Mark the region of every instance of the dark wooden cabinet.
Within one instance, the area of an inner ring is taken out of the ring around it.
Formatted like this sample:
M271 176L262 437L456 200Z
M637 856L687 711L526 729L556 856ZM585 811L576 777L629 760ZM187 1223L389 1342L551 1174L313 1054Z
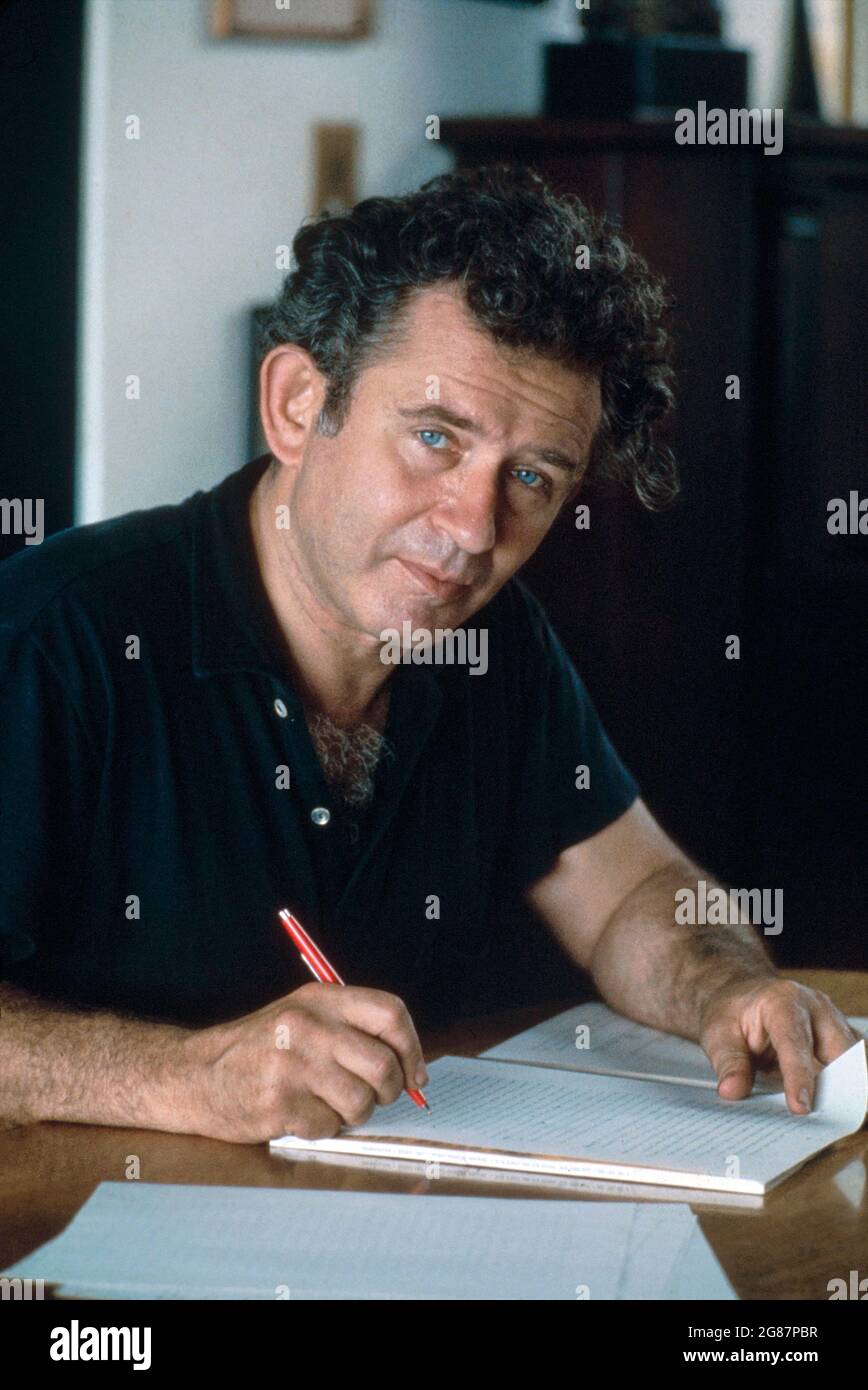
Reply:
M529 164L614 219L675 296L678 396L672 439L682 470L683 494L667 513L647 513L628 496L593 498L590 531L576 531L571 514L562 517L526 571L596 700L604 722L662 824L704 867L736 886L784 889L784 931L770 942L780 964L868 964L863 914L868 910L868 827L865 814L866 628L868 536L831 537L826 528L828 500L857 488L867 497L864 319L868 276L868 131L790 124L780 156L767 156L759 146L678 146L671 121L585 122L509 118L444 120L440 132L463 166L511 160ZM725 378L740 376L741 400L726 399ZM726 659L726 638L741 638L741 660Z

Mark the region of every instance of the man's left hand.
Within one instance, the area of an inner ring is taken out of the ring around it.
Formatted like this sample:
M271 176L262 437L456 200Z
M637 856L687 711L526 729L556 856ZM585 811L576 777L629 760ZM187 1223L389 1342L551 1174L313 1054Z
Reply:
M750 1094L757 1069L780 1071L789 1110L795 1114L805 1114L812 1108L816 1074L860 1039L827 995L774 974L726 986L712 996L702 1012L699 1041L718 1075L718 1092L724 1099L740 1099Z

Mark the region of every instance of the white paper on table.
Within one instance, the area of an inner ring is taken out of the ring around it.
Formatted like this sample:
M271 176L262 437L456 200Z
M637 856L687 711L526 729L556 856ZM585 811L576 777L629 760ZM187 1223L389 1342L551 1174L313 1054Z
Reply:
M567 1010L481 1053L482 1057L637 1078L655 1079L716 1089L717 1082L713 1067L698 1043L635 1022L619 1014L601 1002L590 1002ZM757 1072L754 1083L754 1092L781 1092L782 1086L778 1079ZM860 1035L868 1034L868 1018L850 1017L848 1022ZM587 1026L589 1047L577 1047L577 1028Z
M41 1278L60 1285L63 1296L177 1299L404 1299L578 1299L587 1288L591 1301L621 1297L662 1297L674 1285L699 1225L687 1206L640 1206L634 1203L582 1202L151 1184L103 1182L62 1235L4 1272L9 1277ZM713 1288L729 1287L706 1246Z

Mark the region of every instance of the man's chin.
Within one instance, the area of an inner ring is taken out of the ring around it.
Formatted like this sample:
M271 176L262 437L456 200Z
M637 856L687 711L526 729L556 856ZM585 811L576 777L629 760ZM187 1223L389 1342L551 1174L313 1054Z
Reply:
M407 623L412 631L431 632L436 629L457 628L468 620L474 610L467 603L443 602L423 597L390 605L385 610L386 615L376 631L377 637L386 632L403 634Z

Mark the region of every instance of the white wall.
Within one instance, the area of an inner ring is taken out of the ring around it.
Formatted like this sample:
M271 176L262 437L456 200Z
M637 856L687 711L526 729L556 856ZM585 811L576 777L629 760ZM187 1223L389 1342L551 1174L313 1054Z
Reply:
M751 105L784 106L795 0L725 0L726 36L732 44L749 48L753 52ZM832 121L842 121L843 47L843 0L809 0L807 8L813 59L817 76L821 107L826 118ZM863 125L868 119L868 23L868 0L856 0L856 41L863 49L854 56L853 120Z
M734 46L748 48L752 55L750 66L749 105L775 107L781 105L785 88L787 53L788 46L785 40L792 17L792 0L725 0L724 13L725 38Z
M89 0L86 46L77 522L183 498L197 488L210 486L246 460L248 419L248 320L250 307L273 297L285 272L275 269L275 246L287 243L310 208L310 127L317 120L357 120L363 126L359 194L402 192L452 164L448 150L424 138L426 115L534 113L541 103L542 41L574 33L573 0L527 9L457 0L377 0L376 34L365 42L293 44L209 37L206 0ZM141 380L141 400L126 400L125 381L133 373ZM125 121L132 114L141 120L141 139L125 139Z

